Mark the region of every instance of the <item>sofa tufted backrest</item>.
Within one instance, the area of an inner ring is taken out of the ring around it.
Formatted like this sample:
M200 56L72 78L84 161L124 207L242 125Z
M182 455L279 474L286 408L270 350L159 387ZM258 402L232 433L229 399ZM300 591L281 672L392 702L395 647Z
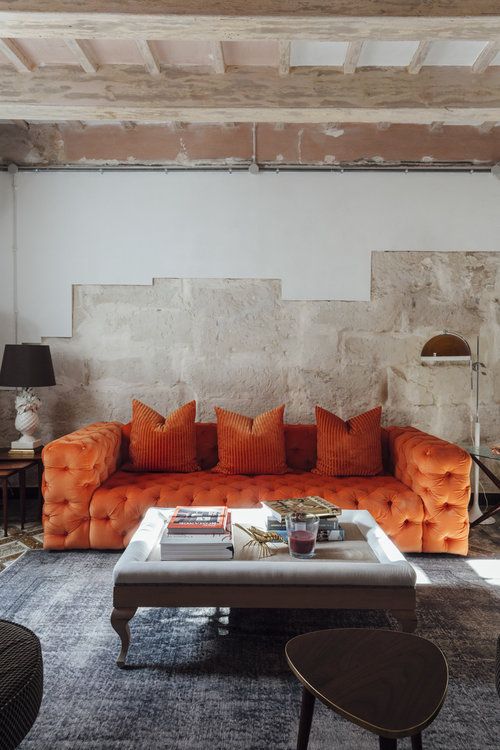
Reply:
M316 424L285 424L285 442L287 465L291 470L309 471L316 466ZM216 423L196 423L197 457L200 467L204 470L212 469L218 462L217 442L217 428ZM122 458L123 463L128 460L128 447L130 435L130 423L123 425ZM382 428L382 442L384 469L390 471L388 455L388 438L386 430Z

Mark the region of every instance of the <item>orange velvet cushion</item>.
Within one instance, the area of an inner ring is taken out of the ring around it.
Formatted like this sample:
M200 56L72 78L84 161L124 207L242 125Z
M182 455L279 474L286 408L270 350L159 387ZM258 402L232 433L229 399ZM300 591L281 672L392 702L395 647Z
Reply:
M316 410L317 432L317 463L313 473L332 476L372 476L382 472L381 418L381 407L377 407L345 422L340 418L327 410L317 406Z
M282 474L287 471L285 447L283 417L284 405L259 415L254 419L216 407L218 447L219 462L213 471L225 474Z
M131 465L125 468L135 471L152 471L191 472L199 470L196 458L196 433L195 428L196 402L192 401L184 405L165 418L154 409L134 399L129 454Z

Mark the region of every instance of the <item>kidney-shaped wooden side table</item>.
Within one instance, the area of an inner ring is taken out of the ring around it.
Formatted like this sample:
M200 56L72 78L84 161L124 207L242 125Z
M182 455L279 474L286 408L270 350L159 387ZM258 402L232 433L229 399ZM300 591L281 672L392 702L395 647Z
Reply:
M307 750L315 697L342 717L379 736L379 750L396 750L398 738L411 737L412 749L422 749L421 731L432 722L439 712L444 701L448 683L448 669L446 660L441 650L431 642L415 635L387 630L358 629L354 628L316 631L295 637L287 643L285 650L289 666L303 686L303 693L297 750Z
M3 515L4 537L8 535L8 480L18 474L19 480L20 500L21 512L21 529L24 529L25 519L26 483L26 471L36 466L38 472L38 494L41 505L41 476L43 468L40 454L24 459L12 458L8 456L8 451L4 449L0 449L0 484L2 491Z

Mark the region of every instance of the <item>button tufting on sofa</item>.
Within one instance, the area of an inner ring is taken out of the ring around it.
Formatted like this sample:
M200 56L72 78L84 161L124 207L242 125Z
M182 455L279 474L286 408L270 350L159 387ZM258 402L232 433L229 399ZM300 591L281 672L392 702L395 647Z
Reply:
M318 494L346 508L361 508L369 510L403 551L447 551L465 555L467 546L470 457L462 449L414 429L393 427L383 431L390 472L373 477L328 477L312 474L309 468L315 464L315 425L285 426L287 456L293 456L290 472L284 475L230 476L216 474L208 469L188 475L162 473L138 474L116 470L119 456L124 454L122 438L128 428L117 423L97 423L55 441L44 449L45 547L62 548L61 533L69 537L63 548L121 548L128 541L148 507L158 506L226 504L230 507L256 507L261 499L277 499L308 494ZM214 466L216 461L216 425L197 425L203 436L203 446L198 446L199 459L203 466ZM61 513L61 502L66 509Z

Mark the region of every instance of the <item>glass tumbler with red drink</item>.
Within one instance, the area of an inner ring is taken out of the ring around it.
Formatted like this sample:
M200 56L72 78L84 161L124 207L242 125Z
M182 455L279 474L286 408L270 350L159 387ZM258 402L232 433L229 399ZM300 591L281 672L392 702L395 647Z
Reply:
M319 525L319 519L315 514L301 513L292 513L286 516L286 522L289 550L290 555L294 558L307 559L314 556L315 548Z

